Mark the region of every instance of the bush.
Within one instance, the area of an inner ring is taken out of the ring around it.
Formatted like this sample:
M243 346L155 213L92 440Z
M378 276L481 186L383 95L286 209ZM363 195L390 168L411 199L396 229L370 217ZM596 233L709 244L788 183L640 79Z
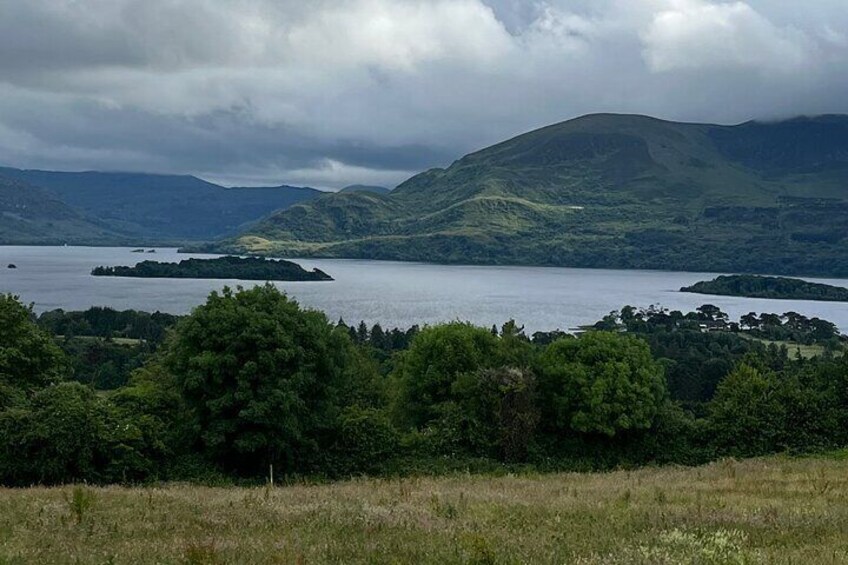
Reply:
M378 473L384 470L389 462L398 455L400 437L387 415L382 410L352 406L345 409L340 416L337 442L332 451L332 468L325 470L329 474L337 476L358 473Z

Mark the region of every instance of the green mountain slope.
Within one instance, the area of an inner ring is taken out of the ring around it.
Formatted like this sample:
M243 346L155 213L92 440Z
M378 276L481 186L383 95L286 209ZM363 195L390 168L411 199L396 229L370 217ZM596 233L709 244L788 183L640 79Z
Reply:
M81 243L98 243L106 237L118 243L127 241L106 227L90 220L48 192L20 181L0 176L0 241L33 244L63 244L71 241Z
M232 251L277 254L455 262L786 273L848 276L848 118L836 116L734 126L674 123L642 116L592 115L537 130L461 158L446 169L435 169L416 175L388 194L348 193L328 195L275 214L237 238L217 246Z
M0 175L19 180L50 191L61 201L127 237L149 241L178 240L208 240L236 233L248 224L259 220L275 211L320 196L320 191L309 188L283 186L271 188L226 188L189 176L124 173L81 172L77 173L0 168Z
M383 186L369 185L355 184L344 187L337 192L343 193L356 192L370 192L380 194L388 194L392 189Z

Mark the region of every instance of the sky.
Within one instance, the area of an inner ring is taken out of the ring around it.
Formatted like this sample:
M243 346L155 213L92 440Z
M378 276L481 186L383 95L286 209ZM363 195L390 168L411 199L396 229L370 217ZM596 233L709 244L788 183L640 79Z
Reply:
M355 183L394 186L419 171L448 164L469 152L536 128L594 112L641 113L667 119L727 124L829 113L848 113L848 7L845 0L265 0L0 0L0 165L61 170L114 170L193 174L230 186L291 184L333 189Z

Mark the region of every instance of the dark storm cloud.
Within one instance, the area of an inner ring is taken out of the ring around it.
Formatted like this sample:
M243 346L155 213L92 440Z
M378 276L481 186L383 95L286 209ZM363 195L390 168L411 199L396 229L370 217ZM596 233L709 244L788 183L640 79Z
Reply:
M288 182L333 187L355 182L393 184L422 169L447 164L464 153L535 127L596 111L640 112L680 120L729 122L805 114L848 112L848 14L842 0L789 3L776 0L719 1L715 0L358 0L301 2L273 0L0 0L0 163L27 167L190 172L233 184Z

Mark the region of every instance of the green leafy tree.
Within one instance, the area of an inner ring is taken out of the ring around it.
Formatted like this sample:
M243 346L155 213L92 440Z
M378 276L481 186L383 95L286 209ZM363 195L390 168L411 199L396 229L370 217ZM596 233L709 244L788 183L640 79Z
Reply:
M374 368L363 360L343 329L336 330L321 313L302 309L270 284L250 289L211 294L207 301L177 326L166 357L168 368L173 372L179 390L196 415L202 446L207 455L226 468L252 474L264 471L270 463L283 472L306 470L324 448L333 441L342 407L372 401Z
M75 481L98 481L103 478L101 473L109 461L110 418L108 405L90 389L78 383L68 382L40 390L32 397L30 406L7 410L0 414L0 434L4 439L0 456L0 474L5 484L22 484L35 483L52 484Z
M440 417L446 408L446 404L454 401L453 386L460 376L472 373L482 368L500 366L499 338L487 330L465 323L455 322L425 328L416 335L409 348L403 355L395 375L399 389L397 411L400 419L413 428L420 428Z
M334 460L329 466L335 475L368 472L380 472L391 459L397 454L400 440L400 436L392 424L385 411L374 408L363 408L359 406L351 406L343 410L340 416L339 432L336 437L336 442L330 452Z
M549 345L542 354L538 364L541 396L545 403L546 425L560 433L570 431L611 436L624 431L649 429L667 397L662 367L652 358L648 345L638 338L609 332L589 332L577 338L562 339Z
M49 334L39 329L34 322L34 318L31 307L24 306L15 295L0 295L0 388L4 385L30 392L61 380L68 368L65 356Z
M739 456L752 456L784 451L805 452L827 448L842 447L845 438L844 425L844 412L839 390L844 388L846 376L839 371L839 364L828 361L818 361L807 366L786 366L778 373L764 366L756 367L746 364L740 365L721 382L710 406L709 420L714 443L719 454Z
M483 369L460 377L453 387L459 413L465 422L466 437L465 441L475 455L492 457L509 462L521 462L527 459L530 447L533 443L536 430L540 417L536 393L536 379L533 371L511 367L500 367L493 369Z
M710 404L710 422L714 443L720 453L742 456L748 456L769 453L777 447L782 422L785 416L785 407L781 405L774 377L770 372L753 367L747 364L741 364L724 378L718 385L714 399Z

